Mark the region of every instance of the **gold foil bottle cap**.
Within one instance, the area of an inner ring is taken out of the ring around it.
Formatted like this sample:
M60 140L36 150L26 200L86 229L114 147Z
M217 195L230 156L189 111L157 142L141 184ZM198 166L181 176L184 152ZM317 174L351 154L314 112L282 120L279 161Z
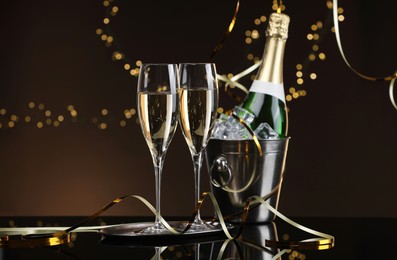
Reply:
M287 39L288 35L288 25L289 27L290 18L288 15L281 13L272 13L269 18L268 29L267 27L266 35L269 36L275 36L279 35L282 39Z

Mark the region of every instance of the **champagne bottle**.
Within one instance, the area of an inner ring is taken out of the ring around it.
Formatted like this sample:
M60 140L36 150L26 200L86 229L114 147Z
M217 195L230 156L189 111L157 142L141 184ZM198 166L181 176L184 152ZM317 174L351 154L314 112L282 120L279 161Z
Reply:
M290 19L287 15L280 13L273 13L270 15L266 34L266 43L261 64L254 80L244 101L240 106L255 115L255 119L249 126L254 130L262 123L268 123L272 129L278 133L280 138L287 136L288 126L288 118L283 83L283 62L285 46L288 33L288 27Z

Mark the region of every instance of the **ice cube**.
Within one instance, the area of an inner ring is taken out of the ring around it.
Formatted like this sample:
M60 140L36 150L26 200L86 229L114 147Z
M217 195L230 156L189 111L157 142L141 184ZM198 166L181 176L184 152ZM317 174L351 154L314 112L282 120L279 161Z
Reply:
M237 119L232 116L229 116L225 114L221 114L217 120L214 127L212 138L216 139L227 140L243 140L252 139L252 136L245 126ZM254 115L247 110L236 105L233 110L233 114L234 114L244 121L247 126L251 124L255 117Z
M261 123L254 131L254 132L257 136L258 139L275 139L279 138L279 136L277 132L272 129L268 123Z

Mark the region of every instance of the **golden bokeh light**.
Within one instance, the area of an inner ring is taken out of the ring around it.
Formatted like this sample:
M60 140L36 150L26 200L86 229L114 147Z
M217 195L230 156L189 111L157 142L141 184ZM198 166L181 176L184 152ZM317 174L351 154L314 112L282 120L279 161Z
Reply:
M72 110L71 109L70 114L72 117L77 117L78 114L76 110Z
M107 116L108 114L108 110L104 108L104 109L101 110L101 114L104 116Z
M307 91L305 90L299 90L298 92L300 96L306 96L307 95Z
M12 116L11 114L10 120L14 122L17 122L18 121L18 117L17 116L13 114Z
M108 36L106 40L108 43L112 43L113 41L113 37L112 36Z
M107 128L107 124L106 123L102 123L100 124L99 125L99 129L104 130Z
M253 39L258 39L259 37L259 32L257 30L253 30L251 36Z
M129 109L125 109L127 110L124 110L124 114L125 118L129 119L133 116L132 115Z
M316 31L318 28L316 24L315 24L311 26L311 30L314 31Z
M304 81L302 78L298 78L297 80L297 84L302 85Z
M333 2L332 1L328 1L327 0L326 5L328 9L332 9L333 7Z

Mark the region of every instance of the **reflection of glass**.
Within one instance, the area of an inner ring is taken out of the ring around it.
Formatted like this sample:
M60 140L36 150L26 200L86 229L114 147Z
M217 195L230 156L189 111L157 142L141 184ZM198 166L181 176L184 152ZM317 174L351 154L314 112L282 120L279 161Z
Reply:
M160 255L162 259L192 259L196 260L205 259L244 259L267 260L281 260L281 257L274 258L280 251L275 248L266 247L266 240L278 241L278 237L275 223L271 222L266 224L248 225L244 226L241 236L235 240L225 240L225 236L197 236L193 233L189 233L182 236L167 235L153 236L108 236L102 237L100 244L109 245L115 247L138 248L150 250L151 254L155 249L155 256L151 259L159 259Z
M205 148L211 135L213 127L215 122L218 105L218 89L215 64L209 63L184 63L180 65L180 122L184 136L190 151L194 165L195 193L195 206L200 198L200 173L203 159L202 155ZM190 230L196 231L208 229L208 226L201 219L199 211Z
M144 136L152 156L155 174L156 206L156 213L155 222L153 226L143 229L143 233L166 233L170 232L160 223L160 215L161 175L167 149L174 135L177 125L179 102L177 90L178 90L178 69L176 64L143 64L140 69L137 92L138 113L141 127Z

